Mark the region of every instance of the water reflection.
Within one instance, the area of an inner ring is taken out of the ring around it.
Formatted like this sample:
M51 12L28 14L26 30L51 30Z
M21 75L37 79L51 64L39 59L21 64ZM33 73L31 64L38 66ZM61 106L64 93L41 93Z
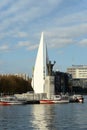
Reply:
M32 122L33 127L36 129L45 130L49 130L54 129L54 126L52 126L54 120L55 112L55 105L51 105L45 104L47 105L37 105L33 106L33 108L32 113L33 111L32 115L33 113L33 118L34 118Z
M0 130L86 130L87 128L87 113L86 115L87 107L87 101L86 99L85 103L81 104L76 103L62 104L45 104L47 105L43 104L28 105L12 106L7 107L3 106L4 107L0 106Z
M87 113L86 115L87 107L87 102L86 100L84 104L79 104L75 106L76 116L75 114L76 118L75 120L80 129L85 129L86 130L87 128Z
M87 129L87 114L85 113L87 108L87 104L66 104L68 105L64 104L50 105L45 104L47 105L34 105L32 108L32 114L33 120L31 122L33 128L39 130L56 130L60 129L59 130L63 129L64 130L79 130L79 129L83 130Z
M0 130L24 130L24 129L28 130L29 127L28 123L29 125L28 119L30 115L30 113L28 117L28 112L30 111L31 113L31 109L30 109L25 106L19 105L21 106L17 105L18 106L14 105L16 106L0 106ZM31 118L30 119L31 121Z

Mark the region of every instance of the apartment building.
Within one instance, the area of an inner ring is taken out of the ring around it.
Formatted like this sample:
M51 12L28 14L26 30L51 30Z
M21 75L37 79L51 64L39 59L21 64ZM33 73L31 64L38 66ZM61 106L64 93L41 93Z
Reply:
M87 87L87 65L72 65L72 67L67 68L67 73L71 74L72 76L73 82L73 86L79 86L85 88L83 87Z
M87 79L87 65L72 65L72 67L67 68L67 72L71 74L73 79Z

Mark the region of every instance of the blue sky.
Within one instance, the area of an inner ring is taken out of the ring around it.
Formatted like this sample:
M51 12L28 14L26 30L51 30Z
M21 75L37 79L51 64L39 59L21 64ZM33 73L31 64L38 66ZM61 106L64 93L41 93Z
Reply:
M30 75L32 74L32 67L34 66L38 47L40 39L41 33L43 30L44 34L44 38L48 48L48 52L50 60L54 61L55 59L56 63L54 69L57 69L65 72L67 68L73 64L76 65L82 64L83 65L87 65L87 59L86 61L87 51L87 0L0 0L0 73L13 73L11 74L18 73L26 73Z

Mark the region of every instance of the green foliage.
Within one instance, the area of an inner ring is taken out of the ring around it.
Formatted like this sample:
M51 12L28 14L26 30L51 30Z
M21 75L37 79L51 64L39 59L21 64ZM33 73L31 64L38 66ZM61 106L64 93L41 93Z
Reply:
M22 93L29 91L33 91L32 87L31 86L31 80L30 79L27 81L22 78L15 76L10 75L8 76L0 76L0 93L6 93L7 95L7 93L11 94Z

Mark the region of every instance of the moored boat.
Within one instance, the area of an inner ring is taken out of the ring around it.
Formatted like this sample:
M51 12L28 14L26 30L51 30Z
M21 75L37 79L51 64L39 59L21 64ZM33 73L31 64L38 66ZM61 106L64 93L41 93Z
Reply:
M0 99L0 105L15 105L26 104L26 102L25 101L21 101L17 100L18 99L14 96L1 96Z
M69 99L68 96L64 95L54 95L50 98L52 99L44 99L40 100L40 104L51 104L64 103L69 103Z
M70 95L69 102L72 103L76 102L79 103L83 103L84 101L84 99L82 95L75 94L71 96Z

